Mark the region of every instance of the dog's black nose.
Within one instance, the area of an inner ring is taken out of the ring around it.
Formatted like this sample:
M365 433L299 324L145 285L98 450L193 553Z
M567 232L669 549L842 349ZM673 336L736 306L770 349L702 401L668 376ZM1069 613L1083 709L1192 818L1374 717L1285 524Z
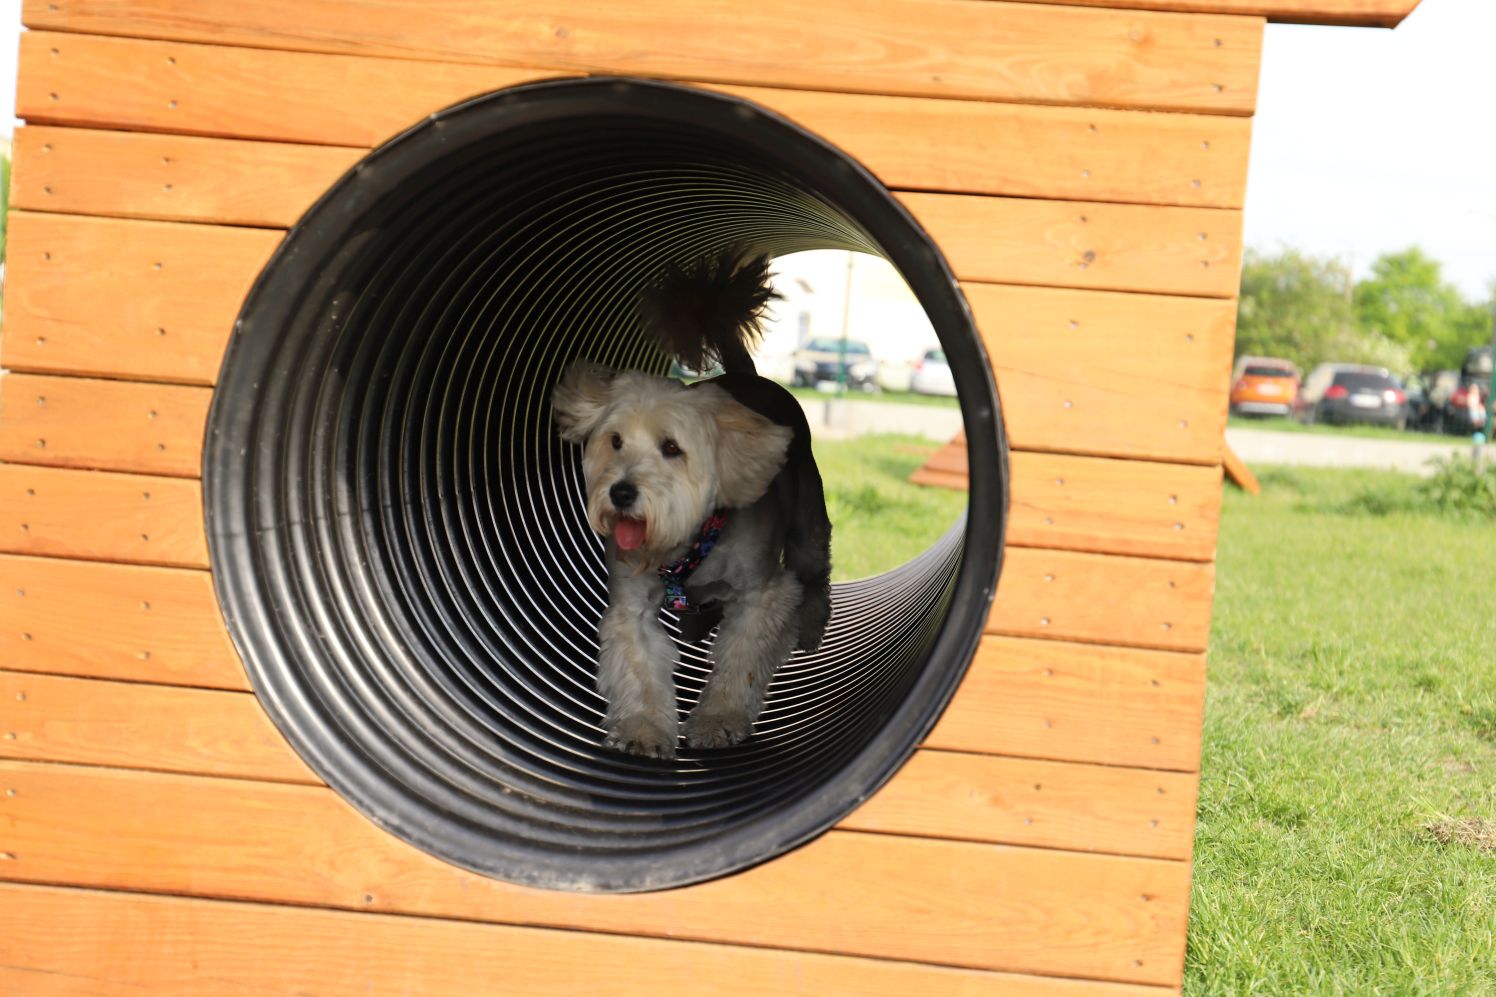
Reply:
M631 483L624 481L613 484L609 491L610 498L614 506L620 510L624 510L630 507L638 496L637 488Z

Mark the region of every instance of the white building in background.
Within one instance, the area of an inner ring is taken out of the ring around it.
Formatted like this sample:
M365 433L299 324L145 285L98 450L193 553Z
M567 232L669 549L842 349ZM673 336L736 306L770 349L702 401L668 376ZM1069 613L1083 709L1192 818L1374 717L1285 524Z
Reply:
M760 373L787 382L793 373L792 353L811 338L840 338L844 328L848 337L866 342L880 367L880 381L888 388L907 390L913 367L928 349L938 347L938 339L920 304L894 268L880 257L828 250L787 255L774 260L775 287L784 298L774 303L764 327L765 336L757 356Z

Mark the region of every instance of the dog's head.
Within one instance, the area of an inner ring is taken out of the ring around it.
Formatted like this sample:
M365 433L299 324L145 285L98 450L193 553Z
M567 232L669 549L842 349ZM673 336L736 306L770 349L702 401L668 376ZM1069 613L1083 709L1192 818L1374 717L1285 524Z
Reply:
M706 383L689 389L675 381L631 371L619 372L578 360L567 371L553 393L556 421L563 439L584 445L583 469L586 480L588 522L599 534L612 535L621 551L654 555L692 540L714 508L747 506L762 496L784 462L792 432L744 406L721 389Z

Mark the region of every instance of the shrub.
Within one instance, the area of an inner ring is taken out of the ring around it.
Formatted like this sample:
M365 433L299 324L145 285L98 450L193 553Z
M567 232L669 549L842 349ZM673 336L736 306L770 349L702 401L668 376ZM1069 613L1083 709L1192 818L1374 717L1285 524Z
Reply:
M1458 455L1435 460L1436 471L1432 476L1419 482L1414 490L1422 508L1427 511L1467 518L1496 518L1496 462L1488 459L1479 461Z

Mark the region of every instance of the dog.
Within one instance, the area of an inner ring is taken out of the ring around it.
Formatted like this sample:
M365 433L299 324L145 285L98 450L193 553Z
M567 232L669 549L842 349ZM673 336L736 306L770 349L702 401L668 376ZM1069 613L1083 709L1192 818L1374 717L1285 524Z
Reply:
M700 639L716 627L710 678L683 726L686 745L704 750L735 745L750 736L775 671L795 651L818 648L830 618L830 523L803 409L783 387L757 375L750 351L761 334L761 314L776 296L769 284L769 259L730 248L685 266L669 267L639 295L642 323L663 350L697 371L721 363L723 375L691 384L634 371L616 371L580 360L570 366L552 393L555 420L562 439L582 445L588 523L607 540L608 605L599 627L599 691L607 701L605 746L628 754L673 759L681 733L673 677L677 652L659 616L662 608L680 615L683 639Z

